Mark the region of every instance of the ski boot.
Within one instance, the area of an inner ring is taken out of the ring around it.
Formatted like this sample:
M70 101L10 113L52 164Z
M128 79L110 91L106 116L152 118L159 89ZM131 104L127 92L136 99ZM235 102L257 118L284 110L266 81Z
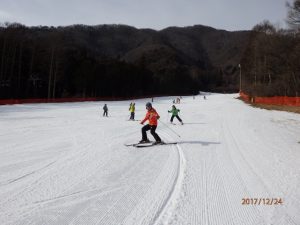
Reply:
M146 139L147 140L143 140L139 141L139 144L146 143L150 143L150 140Z

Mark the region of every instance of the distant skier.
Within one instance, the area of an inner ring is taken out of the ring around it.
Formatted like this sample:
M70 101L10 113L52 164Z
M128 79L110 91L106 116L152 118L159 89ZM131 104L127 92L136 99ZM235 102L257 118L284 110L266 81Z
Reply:
M130 103L129 109L130 113L130 120L134 120L135 114L135 103Z
M103 111L103 116L109 117L108 116L108 108L106 103L103 108L104 112Z
M149 120L149 124L143 126L142 131L142 140L138 143L146 143L150 142L147 137L147 135L146 131L150 130L150 132L154 138L155 140L155 144L158 144L162 142L161 139L155 131L157 127L157 121L160 117L159 115L154 108L153 108L151 103L149 101L146 105L147 112L145 118L139 123L143 125L146 120Z
M176 117L181 123L183 125L182 119L178 116L178 113L181 111L174 106L176 105L173 105L171 110L167 111L170 113L172 113L172 115L170 121L172 124L173 122L174 117Z

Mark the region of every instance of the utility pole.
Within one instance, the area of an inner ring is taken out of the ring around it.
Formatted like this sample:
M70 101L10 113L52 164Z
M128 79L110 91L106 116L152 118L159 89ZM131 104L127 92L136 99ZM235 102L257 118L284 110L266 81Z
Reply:
M240 72L239 76L240 80L239 90L240 94L242 90L242 75L241 71L242 67L241 69L241 64L238 65Z

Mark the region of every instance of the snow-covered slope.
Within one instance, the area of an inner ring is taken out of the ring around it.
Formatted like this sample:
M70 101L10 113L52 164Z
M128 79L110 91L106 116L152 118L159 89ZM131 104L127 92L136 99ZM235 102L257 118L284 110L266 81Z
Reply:
M180 115L185 124L181 125L175 120L176 125L170 124L168 111L171 107L173 97L155 98L153 105L161 116L157 132L164 141L178 141L178 145L160 146L139 149L132 147L125 147L124 143L134 143L141 139L141 126L138 121L129 121L129 101L107 102L109 110L109 118L102 117L103 102L70 103L60 104L33 104L6 106L0 106L0 224L29 225L66 224L141 225L151 224L190 225L268 225L300 225L300 143L300 115L291 113L265 110L253 108L236 99L236 95L223 95L215 94L208 96L206 101L200 96L183 98L177 106L181 110ZM142 119L146 112L144 104L150 99L136 100L136 119ZM283 204L276 204L274 199L281 199Z

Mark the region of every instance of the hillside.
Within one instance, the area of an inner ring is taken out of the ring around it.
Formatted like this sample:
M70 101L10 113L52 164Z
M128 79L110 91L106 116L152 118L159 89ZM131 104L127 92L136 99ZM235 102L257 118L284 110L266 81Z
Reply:
M249 31L230 32L199 25L181 28L177 27L170 27L159 31L148 29L138 29L124 25L105 25L93 26L77 25L65 27L27 27L17 24L11 24L10 26L0 29L0 87L0 98L57 97L80 96L115 96L161 94L195 94L198 90L233 91L238 91L238 75L237 66L248 43ZM117 82L121 84L118 86L111 85Z

